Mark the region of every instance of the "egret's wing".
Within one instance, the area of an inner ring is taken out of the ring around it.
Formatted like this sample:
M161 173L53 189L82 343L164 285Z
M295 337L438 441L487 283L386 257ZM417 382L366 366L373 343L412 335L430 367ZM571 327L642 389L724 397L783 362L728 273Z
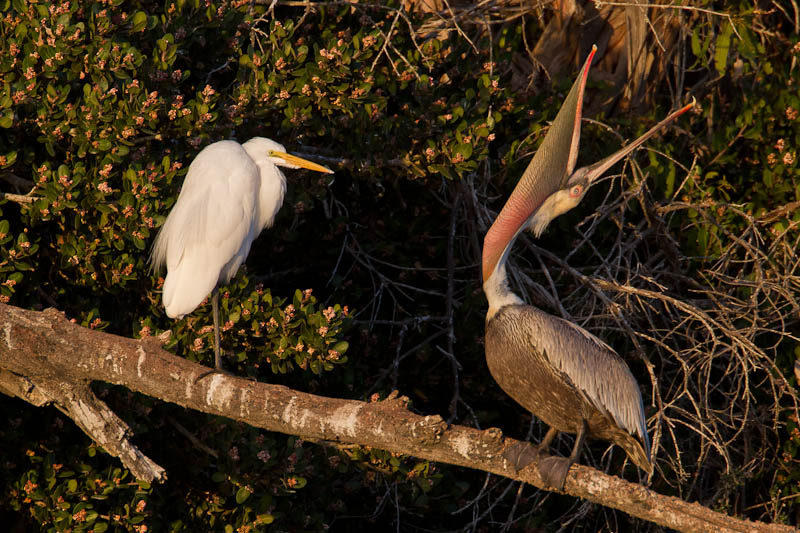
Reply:
M202 150L191 164L178 199L155 241L151 260L156 267L166 263L168 273L163 290L163 299L168 316L181 316L194 310L216 285L222 274L234 273L245 259L251 243L257 234L256 208L259 180L258 167L237 143L223 140Z
M530 340L542 350L553 366L565 374L592 405L612 418L617 425L633 435L640 437L645 444L645 449L649 450L649 440L641 395L638 384L624 361L604 342L577 325L529 306L530 312L536 315L536 319L528 322L541 326L530 333L537 337Z

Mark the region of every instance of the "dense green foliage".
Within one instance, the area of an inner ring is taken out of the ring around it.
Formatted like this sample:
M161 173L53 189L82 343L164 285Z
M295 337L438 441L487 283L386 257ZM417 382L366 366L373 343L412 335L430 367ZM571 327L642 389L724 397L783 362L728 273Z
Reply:
M28 308L56 307L82 325L133 338L173 330L167 350L207 364L213 360L210 304L178 322L164 316L159 291L164 275L147 269L148 247L174 202L191 158L211 141L264 135L335 168L335 178L289 171L287 198L274 226L253 245L246 267L222 292L223 343L227 366L237 373L330 396L367 399L400 389L420 412L479 427L498 426L515 438L528 435L530 418L498 389L486 372L481 341L485 306L478 276L482 235L545 132L573 75L533 91L515 81L515 57L537 33L533 12L492 24L491 33L480 23L421 33L422 24L441 19L398 10L401 3L348 5L334 2L314 9L211 0L74 2L2 0L0 85L0 191L18 195L0 203L0 302ZM12 520L25 530L237 531L342 529L367 521L375 527L495 529L502 521L523 529L568 519L571 500L545 499L543 494L496 478L362 448L335 449L193 413L118 389L97 387L107 403L133 427L140 448L168 471L169 479L162 487L138 483L59 412L0 397L0 522ZM589 193L582 208L557 220L540 244L588 276L609 275L595 260L623 248L617 234L649 233L653 218L666 217L662 232L632 252L643 266L664 261L686 276L674 282L688 301L703 283L737 285L719 301L734 307L749 298L758 310L798 330L787 295L763 304L760 290L730 280L786 282L768 272L795 275L786 292L798 289L790 251L799 241L797 203L800 98L796 70L800 45L787 18L739 2L726 17L688 13L686 88L698 97L699 110L679 127L684 135L667 132L636 172L651 177L646 187L627 178L611 186L616 196L641 195L607 210L590 248L573 228L602 201L607 188ZM753 384L745 393L723 388L710 394L708 416L764 401L764 411L742 429L725 426L700 436L680 414L662 429L655 489L755 519L796 521L800 483L800 435L790 391L773 389L800 356L800 345L774 326L754 334ZM656 362L663 401L682 413L692 408L666 376L682 349L666 327L663 344L614 326L605 310L598 323L620 353L665 352ZM586 125L581 161L597 160L620 145L600 125ZM650 115L605 118L630 139L674 105L663 93ZM586 297L578 278L545 256L566 306ZM597 508L583 516L588 529L626 529L626 516ZM630 357L654 424L661 424L643 357ZM623 459L599 442L586 461L619 474ZM540 282L548 268L520 252L519 266ZM756 228L764 248L731 248ZM533 302L556 313L545 281ZM722 263L738 265L716 278L707 269ZM713 344L715 375L726 351Z

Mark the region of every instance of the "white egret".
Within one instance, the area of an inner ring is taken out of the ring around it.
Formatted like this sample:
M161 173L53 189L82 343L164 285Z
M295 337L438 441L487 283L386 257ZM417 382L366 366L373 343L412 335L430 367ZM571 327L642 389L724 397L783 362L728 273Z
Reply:
M278 167L301 168L332 174L330 169L287 153L281 144L263 137L256 137L242 144L229 140L216 142L203 149L192 162L177 200L154 241L150 258L151 266L157 271L166 264L167 271L162 297L166 313L171 318L181 318L195 310L211 292L215 342L215 367L221 369L219 330L218 287L229 282L246 258L252 243L263 229L271 226L284 198L286 187L285 176Z

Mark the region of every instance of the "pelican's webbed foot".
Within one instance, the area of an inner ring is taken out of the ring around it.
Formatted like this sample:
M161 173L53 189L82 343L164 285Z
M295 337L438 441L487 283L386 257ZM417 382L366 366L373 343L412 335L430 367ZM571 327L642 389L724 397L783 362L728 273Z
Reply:
M539 461L539 473L546 485L553 486L559 490L563 490L567 474L571 465L577 461L586 438L587 430L587 423L582 419L571 454L568 458L552 456L546 456ZM551 428L542 443L549 445L554 435Z
M511 464L514 469L518 472L531 463L538 460L540 456L539 450L528 442L522 442L518 441L504 449L502 456Z
M573 462L570 458L551 456L541 458L538 465L539 473L545 484L554 487L559 490L563 490L565 482L569 469Z

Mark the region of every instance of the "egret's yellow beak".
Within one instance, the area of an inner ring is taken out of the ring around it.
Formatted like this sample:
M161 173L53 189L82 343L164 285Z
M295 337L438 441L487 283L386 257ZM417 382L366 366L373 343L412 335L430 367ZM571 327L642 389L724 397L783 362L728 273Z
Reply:
M314 171L325 173L334 173L332 170L326 167L288 153L277 151L270 151L270 156L281 158L288 163L296 166Z

